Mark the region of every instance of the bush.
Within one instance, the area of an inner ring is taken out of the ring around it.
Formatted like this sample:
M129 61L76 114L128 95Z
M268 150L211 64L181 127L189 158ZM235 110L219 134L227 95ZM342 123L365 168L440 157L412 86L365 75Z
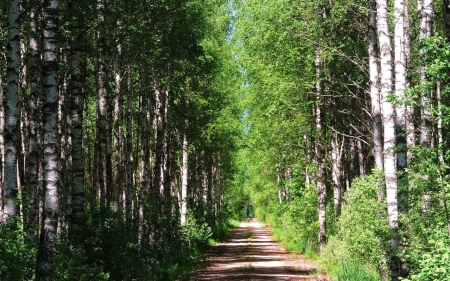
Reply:
M34 280L35 262L37 254L37 243L24 243L26 235L13 219L8 225L0 226L0 280L9 281L17 281Z
M322 258L326 266L330 267L345 263L353 265L358 264L372 272L385 271L386 251L388 249L389 233L386 208L385 202L378 202L377 182L381 182L381 174L371 175L355 180L350 189L344 196L344 202L341 215L336 224L337 228L337 234L330 237L327 245L322 254Z

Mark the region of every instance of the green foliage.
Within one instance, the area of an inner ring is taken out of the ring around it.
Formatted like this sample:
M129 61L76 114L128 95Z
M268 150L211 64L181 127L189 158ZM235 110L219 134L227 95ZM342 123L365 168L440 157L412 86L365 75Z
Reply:
M419 249L414 249L414 251L410 252L408 256L417 263L417 266L413 269L409 278L401 280L410 281L433 281L435 280L446 281L450 280L450 233L438 229L432 231L432 234L428 238L426 244L421 245ZM440 224L440 228L444 225Z
M342 208L342 213L337 223L337 231L336 235L330 237L327 245L322 254L322 258L327 267L342 265L343 268L347 267L351 269L358 264L374 272L384 269L383 260L386 260L386 256L387 244L389 240L389 233L385 203L378 200L377 184L382 184L382 174L377 173L363 177L354 181L351 187L344 196L344 204ZM343 262L348 260L348 265Z
M206 222L197 221L192 215L188 213L185 229L184 227L183 232L183 239L191 246L203 246L207 245L210 238L212 237L212 233L211 229Z
M317 250L317 235L319 227L317 217L317 190L313 188L306 188L298 191L290 204L286 207L286 211L283 217L283 226L290 234L295 241L302 244L302 252L306 252L308 250Z
M327 269L329 275L337 277L337 281L362 281L360 280L369 281L377 281L381 279L377 275L377 273L367 269L366 267L355 261L347 259L342 259L338 264L330 266Z
M404 247L401 253L402 258L408 262L408 267L411 274L407 280L447 280L446 277L450 269L448 265L448 257L450 253L449 226L449 215L448 210L449 194L450 188L449 184L448 166L445 164L447 156L444 157L445 162L441 162L440 155L442 147L436 148L413 148L414 157L410 162L408 169L408 177L409 183L407 191L408 197L407 204L408 214L401 217L402 233Z
M0 280L11 281L25 281L34 279L35 263L37 252L37 243L25 243L26 234L20 229L20 225L14 220L11 220L8 225L0 226Z

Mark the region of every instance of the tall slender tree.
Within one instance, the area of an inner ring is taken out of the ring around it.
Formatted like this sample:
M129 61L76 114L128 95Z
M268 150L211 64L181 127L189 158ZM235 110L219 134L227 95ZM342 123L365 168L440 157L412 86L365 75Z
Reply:
M426 52L423 47L420 50L419 58L421 62L420 71L421 107L420 139L420 145L425 148L431 147L432 143L432 115L431 111L432 107L431 98L431 90L427 87L426 68ZM433 0L418 0L418 11L420 23L419 24L419 37L421 41L431 36L433 20Z
M57 43L58 31L59 5L57 0L45 0L43 4L43 55L42 76L44 97L43 110L44 114L43 123L44 132L43 136L44 164L44 198L43 223L40 236L39 248L36 267L36 280L51 280L53 272L54 249L56 242L60 208L59 186L60 182L60 176L58 124L58 57L57 53L58 45Z
M393 281L398 280L399 274L399 268L397 250L399 245L398 230L398 209L397 192L398 194L396 171L396 161L394 152L395 146L395 109L393 104L390 100L390 96L393 92L392 49L388 21L388 6L386 0L377 0L377 24L380 53L381 68L380 69L381 101L383 121L383 135L384 141L383 146L384 168L389 226L392 231L392 236L390 244L390 261L391 277Z
M14 217L18 214L18 206L17 201L18 197L17 174L17 169L18 123L19 113L18 109L19 91L19 86L20 48L20 0L9 0L8 23L8 41L7 64L7 87L5 99L5 118L4 137L5 143L4 166L3 204L3 221L6 222Z
M323 250L326 244L326 199L327 195L326 188L326 174L325 151L323 141L325 134L324 132L323 121L324 123L322 109L323 105L321 73L323 70L324 64L320 47L316 52L315 67L316 65L316 90L315 117L315 128L316 132L315 149L315 158L317 169L316 181L318 194L318 211L319 231L318 235L319 253Z

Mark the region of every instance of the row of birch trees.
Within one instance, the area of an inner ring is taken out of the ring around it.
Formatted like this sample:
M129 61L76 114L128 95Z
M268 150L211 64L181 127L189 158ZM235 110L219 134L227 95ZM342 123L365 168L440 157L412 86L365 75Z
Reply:
M13 0L1 2L0 44L0 137L1 171L0 200L1 244L0 279L5 280L143 280L172 280L170 268L189 259L198 246L220 230L228 215L226 188L230 185L239 130L234 92L235 69L224 33L228 18L221 2L172 0L168 1L72 0Z
M236 47L243 70L240 78L245 82L241 88L245 108L248 131L246 135L245 161L250 163L246 185L259 216L287 230L307 248L311 247L329 255L334 251L327 248L327 241L340 237L353 226L339 223L344 211L344 222L352 209L350 193L358 176L369 181L370 175L382 173L372 185L377 194L375 201L384 207L373 214L384 223L373 234L376 247L383 249L376 262L368 263L366 253L355 254L355 259L377 271L382 279L398 280L409 276L415 280L433 280L420 275L427 261L422 254L432 252L427 243L435 245L436 241L449 241L450 229L448 210L447 157L448 145L445 141L448 131L446 111L448 107L448 65L449 1L435 3L431 0L407 1L368 0L364 1L311 1L280 0L276 1L234 1L233 5L237 12ZM349 222L358 225L362 221Z

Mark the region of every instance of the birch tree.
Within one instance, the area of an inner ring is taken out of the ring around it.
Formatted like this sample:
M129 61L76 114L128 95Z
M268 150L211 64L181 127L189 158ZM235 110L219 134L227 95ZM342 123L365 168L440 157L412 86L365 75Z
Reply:
M189 149L188 142L187 134L188 124L188 120L186 117L185 122L185 127L183 131L182 153L181 170L181 193L180 202L181 200L180 216L181 226L184 227L186 226L187 212L187 204L188 174L189 170L188 161L188 155L189 157L188 150Z
M72 148L71 152L73 169L72 208L72 222L75 228L79 228L82 222L84 212L85 186L84 178L85 174L84 168L83 137L83 119L84 115L83 109L85 98L85 94L83 88L85 80L86 62L86 55L83 50L82 43L85 39L84 32L82 29L84 16L83 17L81 4L70 0L68 8L76 13L77 17L75 21L71 23L71 28L75 35L75 37L71 45L70 54L70 65L71 73L68 87L68 91L70 107L70 111L72 126L71 130Z
M380 71L381 75L380 80L381 92L381 99L384 141L383 144L384 169L386 189L386 194L389 224L393 234L390 243L390 267L392 280L398 280L399 274L399 269L397 253L397 249L399 245L398 230L398 208L397 195L398 191L397 187L396 164L394 151L395 147L395 110L394 105L389 101L390 96L393 92L392 49L391 45L388 21L388 8L386 0L377 0L377 28L380 52L380 60L381 64Z
M42 75L44 98L43 110L44 114L43 124L44 124L43 144L44 156L44 202L43 223L40 238L39 249L37 258L36 277L37 280L51 280L53 272L53 259L58 225L60 206L59 190L60 176L58 124L58 75L57 46L58 26L59 6L57 0L45 0L43 4L43 58Z
M316 65L316 93L315 116L315 128L317 136L315 146L315 158L317 169L316 181L318 194L318 211L319 231L318 235L319 253L323 250L326 244L326 174L325 151L323 144L324 129L323 126L323 119L321 109L323 101L322 92L322 88L320 78L321 72L323 69L323 60L321 57L320 47L316 52L315 67Z
M7 68L7 78L6 76L7 87L5 99L5 116L4 139L5 143L4 160L4 173L3 196L3 221L6 222L18 215L18 205L16 200L18 195L17 176L17 157L18 153L17 148L18 122L19 114L18 110L19 86L20 46L20 0L9 0L8 23L8 37Z
M405 132L406 128L405 103L405 94L407 82L406 71L406 59L409 54L409 49L406 45L406 38L409 31L405 29L405 21L408 16L403 0L396 0L394 3L394 29L395 65L395 93L396 97L400 102L395 108L396 142L397 150L396 155L397 171L403 170L406 166L406 136Z
M424 148L429 148L432 144L432 124L431 101L431 92L427 85L426 74L426 51L423 49L420 50L419 58L421 62L420 69L420 78L421 100L421 112L420 135L420 145ZM433 0L420 0L418 1L419 27L419 39L422 40L431 36L433 17Z
M38 31L38 10L37 3L32 3L32 7L29 14L30 20L30 36L28 50L29 48L28 78L28 82L30 89L29 96L26 101L26 109L28 112L29 125L28 126L28 154L26 166L26 195L28 210L26 217L26 227L29 241L34 241L36 228L38 224L37 191L39 183L39 162L38 153L40 122L40 114L39 105L41 75L40 60L40 37Z

